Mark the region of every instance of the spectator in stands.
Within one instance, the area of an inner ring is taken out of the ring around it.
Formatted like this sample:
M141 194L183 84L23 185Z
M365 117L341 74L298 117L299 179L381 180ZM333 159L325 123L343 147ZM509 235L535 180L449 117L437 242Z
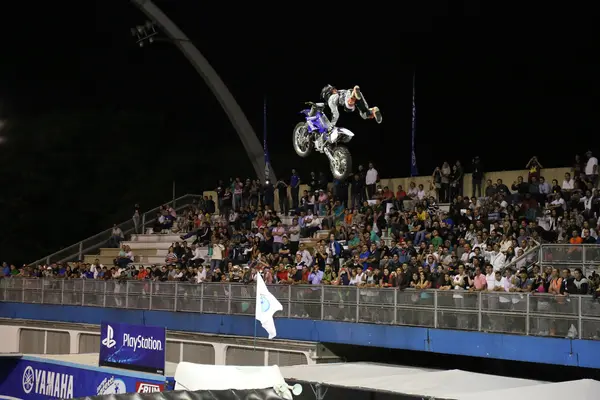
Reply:
M463 196L463 186L464 170L459 160L458 159L453 167L453 171L452 178L453 181L451 185L454 189L454 196Z
M449 163L445 161L442 166L440 170L441 176L440 201L445 203L449 202L450 198L450 185L452 170L450 167Z
M596 157L594 157L591 151L587 151L586 156L588 159L585 168L584 173L585 171L586 178L591 184L592 188L596 187L598 183L598 161Z
M541 175L541 170L543 167L539 162L537 158L537 156L533 156L528 162L525 168L529 170L528 177L528 181L530 184L532 177L535 177L538 181Z
M219 271L223 260L223 252L226 250L221 240L217 239L216 235L213 235L212 242L212 254L210 254L211 258L211 272L214 272L219 267Z
M479 156L475 156L475 157L472 161L472 197L482 197L482 183L484 175L481 162Z
M365 182L367 193L368 199L372 199L376 192L376 185L379 180L378 171L374 168L374 164L371 162L369 162L369 168L366 173L365 178Z
M122 230L116 225L118 224L114 224L112 229L110 238L108 243L109 247L113 247L117 248L121 245L120 244L124 239L124 234Z
M126 268L128 264L133 263L134 261L134 256L129 246L122 246L117 257L114 261L114 265L119 267L120 268Z
M289 184L292 203L291 208L295 211L299 206L299 192L301 181L300 177L297 174L296 170L292 168L292 173L290 178L290 182Z
M288 186L283 180L279 180L276 185L276 188L278 192L279 202L279 208L281 212L285 215L287 215L289 211L289 201L287 193L288 193Z
M132 218L132 221L134 225L134 232L137 234L142 233L141 230L141 217L139 204L135 204L134 211Z

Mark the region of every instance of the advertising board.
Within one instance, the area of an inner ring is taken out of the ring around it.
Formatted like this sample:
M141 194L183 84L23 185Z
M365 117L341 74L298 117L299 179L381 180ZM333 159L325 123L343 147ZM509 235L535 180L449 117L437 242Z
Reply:
M145 390L160 391L164 389L165 380L153 380L127 372L120 374L116 371L102 371L97 367L91 369L80 367L74 364L65 364L40 361L35 361L27 357L22 358L16 356L0 358L0 383L0 399L27 400L41 400L64 399L108 394L135 393L141 388Z
M100 366L108 366L159 374L164 374L166 351L166 328L119 323L101 322L101 334L99 362Z

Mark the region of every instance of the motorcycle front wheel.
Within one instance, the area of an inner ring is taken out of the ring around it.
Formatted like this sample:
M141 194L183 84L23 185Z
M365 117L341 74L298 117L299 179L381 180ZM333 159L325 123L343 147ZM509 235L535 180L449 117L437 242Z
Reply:
M312 151L313 147L312 136L307 127L305 122L301 122L296 125L293 132L293 147L297 154L301 157L307 157Z
M337 145L332 151L332 160L330 160L330 166L332 174L334 179L342 180L346 178L351 174L352 170L352 157L349 150L345 146Z

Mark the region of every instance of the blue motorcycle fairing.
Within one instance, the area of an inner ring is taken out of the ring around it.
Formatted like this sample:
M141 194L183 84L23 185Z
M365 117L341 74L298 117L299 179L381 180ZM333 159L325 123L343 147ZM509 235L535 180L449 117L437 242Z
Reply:
M328 124L326 118L322 112L317 110L312 116L310 109L305 109L300 112L305 115L305 117L309 133L312 133L316 131L320 133L325 133L329 130L327 129Z

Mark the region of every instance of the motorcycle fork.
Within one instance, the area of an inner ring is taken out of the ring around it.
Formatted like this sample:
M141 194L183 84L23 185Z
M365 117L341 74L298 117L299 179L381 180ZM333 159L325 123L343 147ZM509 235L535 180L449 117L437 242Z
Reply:
M327 157L329 159L330 163L334 164L337 163L337 160L335 160L331 151L328 144L327 143L324 147L323 152Z

